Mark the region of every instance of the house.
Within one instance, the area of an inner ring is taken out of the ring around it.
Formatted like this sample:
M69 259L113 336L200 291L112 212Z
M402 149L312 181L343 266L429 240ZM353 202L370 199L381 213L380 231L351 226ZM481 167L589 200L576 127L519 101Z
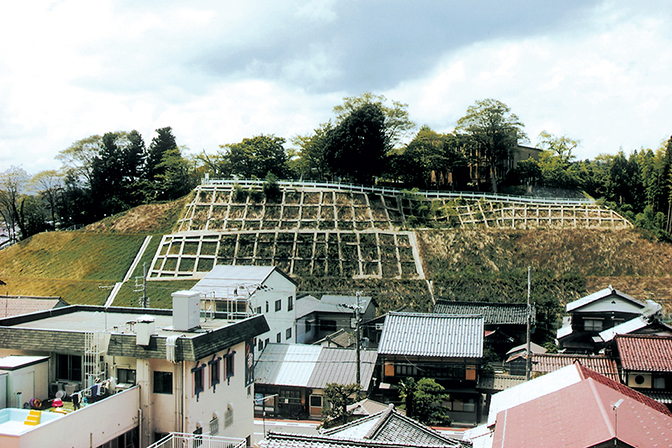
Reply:
M474 447L483 448L507 446L605 446L601 438L605 433L600 433L595 444L586 444L581 440L574 440L569 428L573 425L580 429L584 423L599 425L606 421L605 412L621 399L631 408L636 408L648 417L654 416L659 421L672 418L672 413L662 404L622 384L596 372L577 362L493 395L486 424L466 431L464 438L472 442ZM517 433L512 439L504 438L508 431ZM581 417L568 423L565 419L574 415ZM637 427L631 417L628 421L630 427ZM521 426L527 429L527 435L520 431ZM604 397L610 400L610 404L605 406ZM636 446L657 446L644 443ZM552 430L553 426L558 428L557 433ZM608 427L596 429L608 431ZM517 445L510 445L514 440ZM643 429L641 435L647 430Z
M326 347L349 348L353 348L356 344L356 337L350 332L348 332L343 329L340 329L334 333L328 335L321 339L317 341L313 342L313 345L320 345Z
M475 302L457 302L441 300L436 303L433 312L443 314L468 315L483 314L486 340L497 354L502 358L512 348L527 341L526 336L528 313L528 305L523 303ZM530 324L533 328L536 323L536 307L531 304L530 315Z
M289 418L304 417L318 419L322 417L322 408L328 404L324 398L324 390L328 384L333 383L345 385L356 383L357 360L356 351L351 349L333 348L316 345L290 344L269 344L260 354L255 365L255 390L257 403L256 412L268 415ZM363 391L369 391L373 384L373 377L377 356L377 352L370 350L362 350L360 354L360 386Z
M664 337L652 335L616 335L612 353L620 362L621 381L628 386L670 407L672 406L672 337Z
M397 399L386 390L396 387L401 380L409 377L420 378L432 378L445 387L451 398L447 405L450 410L450 416L453 421L465 423L477 423L480 418L481 394L476 390L479 366L483 356L484 320L482 315L454 315L427 313L405 313L389 312L386 317L377 356L382 367L380 393L389 395L388 399Z
M354 329L355 307L360 306L360 321L365 322L374 318L377 304L371 297L361 296L362 297L339 295L323 295L320 299L307 295L297 299L295 316L296 322L297 343L310 344L342 329L351 333Z
M615 359L606 356L592 355L551 354L547 353L534 353L532 356L532 376L536 377L547 374L578 362L582 366L598 373L614 381L619 381L618 367Z
M190 289L201 294L205 300L207 307L214 311L224 313L233 319L247 317L253 315L264 315L270 329L256 338L256 347L259 352L269 343L296 343L296 334L294 322L295 314L296 285L295 281L282 271L274 266L245 266L217 265Z
M512 375L520 375L525 376L527 372L527 344L525 343L512 348L506 353L506 365L508 365L509 373ZM533 354L546 353L547 349L532 342L530 342L530 352Z
M454 448L469 447L470 444L444 435L412 419L397 411L392 404L383 410L341 426L321 431L319 436L311 435L270 432L261 443L261 448L340 448L371 447L379 448L424 447L450 447Z
M605 346L600 335L603 331L644 315L653 316L663 308L659 305L652 301L642 302L609 286L609 287L567 304L566 311L569 317L565 319L562 326L557 332L557 338L560 349L570 353L595 353Z
M51 309L60 308L69 304L59 297L28 296L2 295L0 298L0 318L1 318Z
M200 294L188 291L173 292L173 310L108 307L78 305L0 319L0 356L11 359L15 357L48 357L47 371L34 371L34 397L23 396L22 401L31 403L35 398L46 404L55 396L66 400L75 395L88 398L89 405L49 423L21 433L4 433L0 424L0 446L54 446L54 436L68 437L68 446L99 446L105 444L145 447L170 432L222 435L250 441L253 433L253 366L254 338L269 330L262 314L231 322L226 314L212 313L204 320L200 308ZM47 396L41 386L46 382L49 389ZM11 397L16 395L16 390L7 391ZM52 413L42 412L45 418Z

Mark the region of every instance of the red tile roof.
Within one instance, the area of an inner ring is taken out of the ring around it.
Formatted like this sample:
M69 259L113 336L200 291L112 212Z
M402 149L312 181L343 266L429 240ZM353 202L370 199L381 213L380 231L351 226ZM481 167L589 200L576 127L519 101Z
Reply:
M540 354L532 353L532 371L544 374L554 371L578 361L581 365L599 373L615 381L619 381L618 368L614 359L601 356L579 355L555 354Z
M621 365L624 370L628 370L652 372L672 372L672 338L668 337L645 335L619 335L615 338L618 351L621 361Z
M498 415L492 448L523 447L593 446L617 439L631 446L644 447L669 447L672 439L672 417L660 413L618 391L596 381L592 377L585 380L518 406L501 411ZM621 399L623 400L615 412L613 407Z

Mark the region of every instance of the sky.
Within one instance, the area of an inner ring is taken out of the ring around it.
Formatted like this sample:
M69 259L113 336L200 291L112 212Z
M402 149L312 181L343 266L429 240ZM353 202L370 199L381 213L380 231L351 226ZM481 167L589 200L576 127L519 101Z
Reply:
M672 135L672 5L668 0L613 1L565 0L561 1L517 0L445 1L343 0L335 1L264 0L232 1L32 0L28 2L2 2L0 14L0 173L15 165L31 174L62 167L55 155L80 139L109 132L138 130L148 145L158 129L169 125L186 154L217 153L219 146L262 134L290 138L309 134L322 123L334 118L333 108L345 98L368 92L407 104L410 117L418 126L427 125L438 132L452 132L458 120L476 101L492 97L508 105L524 124L531 145L536 144L541 131L582 141L574 153L580 159L659 146Z

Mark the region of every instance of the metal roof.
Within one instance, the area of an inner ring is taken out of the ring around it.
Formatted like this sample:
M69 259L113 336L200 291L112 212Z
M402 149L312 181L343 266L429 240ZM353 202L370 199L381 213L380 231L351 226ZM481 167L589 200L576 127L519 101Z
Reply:
M526 325L527 321L527 304L523 303L502 303L480 302L462 302L438 301L435 306L433 312L443 314L469 315L482 314L486 325L495 324ZM533 304L532 309L531 323L534 325L536 320L536 311Z
M191 290L205 293L216 291L223 297L227 297L232 294L243 294L248 295L253 293L258 287L262 285L273 272L277 272L295 285L295 282L281 270L273 266L251 266L229 265L217 265L191 288ZM243 292L244 288L249 288L249 291Z
M644 335L617 335L615 339L622 367L625 370L653 372L672 372L672 337L667 337Z
M501 411L497 417L493 446L501 448L527 446L544 447L571 446L602 446L601 444L617 439L631 446L644 447L668 447L672 438L672 418L653 410L644 404L590 378L523 404ZM617 413L612 407L621 400ZM620 424L616 426L615 417Z
M36 297L14 296L2 296L0 299L0 318L24 314L67 306L67 302L58 297Z
M356 352L351 349L346 349L298 344L268 344L259 356L255 366L255 382L262 384L304 387L324 389L328 383L348 384L356 383ZM360 377L362 389L368 390L376 362L377 352L369 350L362 350L360 354Z
M457 357L478 358L483 357L484 320L482 315L457 315L389 312L386 318L378 350L378 354L438 357Z
M609 287L591 294L575 301L571 302L566 305L566 311L570 312L591 303L613 295L617 296L636 305L641 308L645 308L646 304L624 293L614 289L610 285Z

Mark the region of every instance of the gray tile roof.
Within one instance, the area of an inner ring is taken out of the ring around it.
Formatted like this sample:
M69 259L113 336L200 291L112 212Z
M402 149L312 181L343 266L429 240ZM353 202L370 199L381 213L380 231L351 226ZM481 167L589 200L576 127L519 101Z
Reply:
M505 324L526 325L527 319L527 305L524 303L501 303L479 302L462 302L438 301L433 309L434 313L463 315L482 314L484 318L485 325ZM532 323L534 326L536 319L536 311L533 304L532 315Z
M417 443L413 443L400 442L396 443L376 440L357 440L341 439L329 437L312 435L274 432L269 432L264 440L259 443L262 448L427 448L436 446L438 445L424 445ZM468 442L459 442L461 445L453 445L456 447L469 447L472 445Z
M484 320L482 315L457 315L389 312L386 318L378 351L379 355L403 355L437 357L455 357L478 358L483 357Z
M293 386L324 389L328 383L349 384L356 382L356 355L355 350L298 344L268 344L261 353L256 361L255 370L256 383L261 384ZM361 366L360 376L362 389L368 390L373 373L377 357L377 352L369 350L362 350L360 358Z
M322 434L332 438L356 440L374 440L380 442L399 443L407 445L438 446L459 447L463 445L458 440L445 436L433 429L396 411L393 405L389 405L385 410L338 427L323 431Z
M69 305L65 301L58 297L46 297L24 296L0 296L0 318L24 314L51 309Z

